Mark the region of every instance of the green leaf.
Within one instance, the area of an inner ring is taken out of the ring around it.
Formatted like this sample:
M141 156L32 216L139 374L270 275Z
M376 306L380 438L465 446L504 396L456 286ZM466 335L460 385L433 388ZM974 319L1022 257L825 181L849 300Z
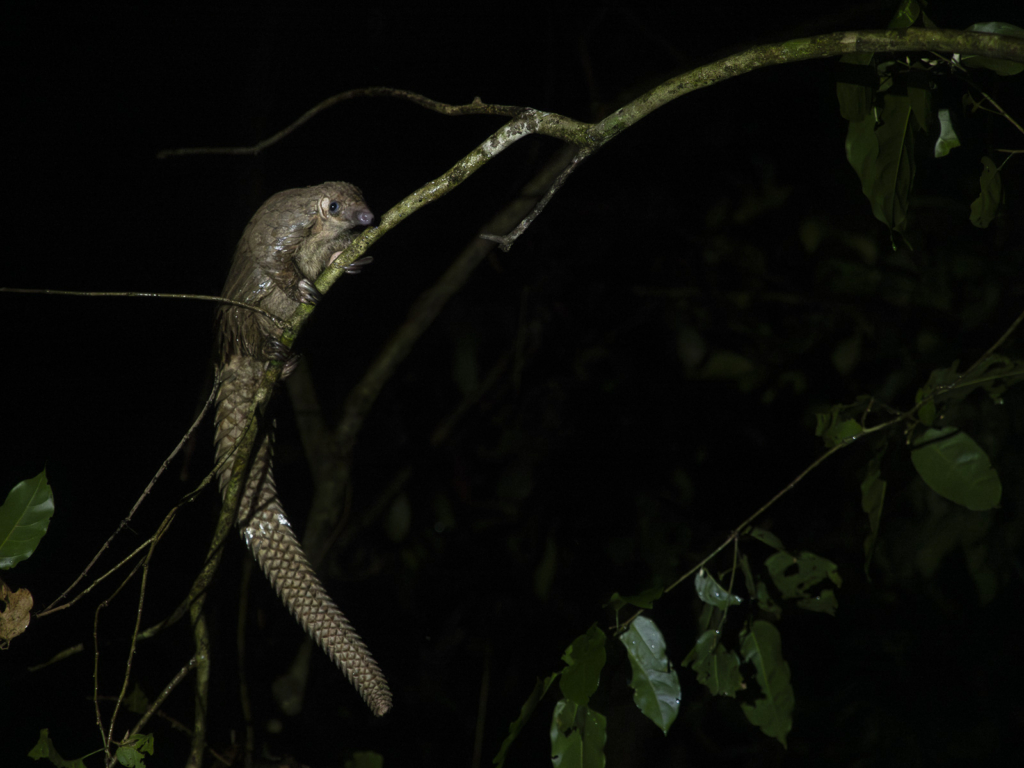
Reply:
M560 689L564 697L574 703L584 707L589 703L589 699L597 690L600 680L600 673L606 661L606 634L594 623L586 633L576 638L566 650L562 658L568 664L563 671L559 683Z
M797 558L786 552L779 552L769 557L765 564L776 587L785 599L802 599L814 597L807 590L827 578L837 586L841 586L842 581L835 563L809 552L801 552Z
M150 734L135 734L116 750L116 758L120 764L129 768L145 768L145 763L142 753L153 754L154 744L154 737Z
M552 765L556 768L604 768L605 760L603 748L607 738L606 731L606 717L588 707L562 699L555 705L550 732L552 751Z
M975 55L962 55L959 60L966 66L971 67L987 68L1002 76L1010 76L1018 74L1024 71L1024 63ZM1013 37L1024 38L1024 29L1005 22L987 22L972 25L966 29L968 31L1009 36Z
M862 509L868 518L870 531L864 542L865 560L865 575L868 575L869 567L876 544L887 485L887 481L881 479L880 468L881 455L874 457L869 464L865 477L860 486Z
M859 396L853 404L839 404L831 406L828 411L816 414L816 436L822 437L827 447L829 448L852 439L863 432L863 428L857 418L867 410L871 402L871 398L867 396Z
M917 0L901 0L899 7L890 22L887 28L893 30L909 28L916 20L920 14L920 7Z
M786 738L792 727L792 714L795 700L790 681L790 668L781 653L781 637L776 627L769 622L758 620L754 621L749 631L745 629L740 633L741 653L745 662L753 664L756 670L756 679L763 697L756 700L754 705L743 703L742 708L749 721L760 728L767 735L777 739L787 748Z
M27 755L35 760L48 759L50 763L59 768L86 768L83 759L66 760L60 756L48 734L48 729L43 728L40 732L40 738Z
M911 105L909 97L889 93L884 96L883 106L877 116L869 115L863 120L850 122L846 142L846 152L848 160L860 178L863 192L870 202L874 216L896 232L903 233L906 227L909 196L915 172L913 156L913 134L910 128Z
M786 549L778 536L764 529L756 527L751 527L747 532L751 537L777 550L781 551Z
M508 750L532 715L540 701L547 692L554 681L561 674L556 672L543 680L538 679L533 690L521 709L519 717L510 724L508 733L493 761L494 765L498 768L502 768Z
M995 219L1000 207L1003 196L999 171L994 162L986 156L982 156L983 170L980 177L980 195L972 202L970 219L972 224L978 228L986 228Z
M45 533L54 510L53 495L47 482L45 468L39 475L19 483L11 490L0 510L0 569L8 569L31 556Z
M742 602L742 598L729 592L712 578L705 568L701 568L694 580L696 591L702 602L724 610L731 605L738 605Z
M928 429L914 441L911 457L913 465L927 485L938 494L973 511L983 511L999 506L1002 489L999 477L986 453L970 436L954 427L946 427L941 429Z
M688 654L687 659L692 659L692 668L696 674L698 683L704 685L714 695L723 695L734 697L736 692L743 688L743 677L739 670L739 658L735 652L728 650L718 642L719 634L716 630L707 630L700 635L692 651Z
M656 624L648 618L641 616L635 619L628 630L619 637L625 647L632 669L630 685L634 691L634 701L643 714L666 733L678 714L681 692L678 676L667 657L665 641Z
M835 446L857 436L863 432L862 426L856 421L852 419L848 419L842 421L836 422L823 429L820 434L824 439L826 446L830 448ZM822 417L819 414L819 421Z
M743 677L739 669L740 663L738 655L720 644L715 647L714 651L705 658L693 664L693 668L697 675L698 682L706 687L712 695L722 695L735 698L736 692L744 688Z

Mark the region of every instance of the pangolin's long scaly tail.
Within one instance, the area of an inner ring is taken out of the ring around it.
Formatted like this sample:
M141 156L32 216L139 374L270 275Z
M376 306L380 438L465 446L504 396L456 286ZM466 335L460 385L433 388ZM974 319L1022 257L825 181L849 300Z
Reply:
M285 514L276 490L272 469L272 425L268 425L268 431L259 446L246 481L239 509L238 523L242 537L279 596L304 629L322 648L351 682L375 715L381 716L391 708L391 694L384 676L364 643L327 593L309 562ZM219 462L232 452L245 429L257 388L267 365L251 357L233 355L221 365L221 381L216 410L216 458ZM218 477L222 496L231 477L233 462L228 458Z

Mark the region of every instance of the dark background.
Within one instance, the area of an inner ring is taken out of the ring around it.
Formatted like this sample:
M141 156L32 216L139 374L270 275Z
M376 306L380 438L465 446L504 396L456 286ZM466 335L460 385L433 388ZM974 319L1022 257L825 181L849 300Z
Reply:
M253 579L247 659L259 744L315 766L340 765L352 751L378 750L388 765L471 765L483 676L488 680L481 762L488 765L536 679L560 668L563 649L594 622L609 628L608 596L671 583L821 453L813 410L869 393L903 410L934 368L975 361L1024 308L1020 163L1006 168L1007 215L984 231L967 222L983 152L1021 144L1004 120L966 116L953 83L940 86L963 121L964 145L942 164L921 155L909 234L914 249L893 250L844 157L833 60L766 69L690 95L658 111L587 161L511 253L493 252L385 388L356 446L351 522L363 519L384 498L389 511L332 557L324 578L391 680L395 711L376 721L326 659L317 654L303 714L285 718L274 707L268 686L291 662L302 635L258 575ZM325 97L352 88L384 84L451 103L484 102L530 106L590 122L671 75L757 44L836 30L885 27L896 4L694 4L601 5L461 13L387 3L74 13L46 6L10 19L7 36L22 46L7 67L3 286L218 294L238 235L261 201L277 190L337 179L358 184L377 214L449 168L503 122L495 117L448 118L386 98L343 102L258 157L155 158L162 148L247 145L276 132ZM988 765L1012 750L1024 729L1019 662L1024 402L1012 389L1001 409L978 396L959 416L1002 473L1003 509L968 517L927 495L895 440L884 469L891 483L872 583L864 577L859 485L871 450L855 446L820 468L764 520L794 551L809 549L838 563L845 580L836 618L788 610L779 624L798 702L788 753L747 723L734 699L711 699L684 668L682 713L667 737L634 712L623 654L612 651L595 707L609 716L609 765ZM39 609L60 594L114 529L191 422L208 386L213 306L195 301L1 295L0 310L7 338L0 412L0 492L46 468L58 509L39 551L3 578L32 591ZM525 139L380 241L364 274L340 280L300 340L328 421L418 296L558 147L551 138ZM67 611L37 621L0 656L0 763L18 766L45 726L66 758L98 748L91 698L93 608L113 591L113 579ZM233 631L244 548L232 539L208 603L214 642L209 745L224 754L241 730ZM202 558L220 504L210 490L182 512L153 564L142 625L155 623L184 597ZM212 466L208 422L186 467L178 460L94 572L104 572L135 547ZM193 652L186 621L138 648L132 676L152 698ZM292 414L280 396L278 476L284 502L300 530L312 493ZM139 591L136 580L101 614L101 693L115 694ZM686 586L665 597L654 612L677 665L694 641L699 604ZM928 13L943 28L999 19L1021 25L1015 4L934 2ZM508 765L546 764L552 691L511 752ZM158 720L155 765L181 765L189 738ZM1019 122L1022 79L975 76ZM166 701L168 716L192 724L191 679ZM438 447L429 438L473 392L474 402ZM37 673L25 669L78 642L87 651ZM514 361L483 391L483 377L506 354ZM1022 356L1019 332L1003 352ZM745 544L755 565L768 553Z

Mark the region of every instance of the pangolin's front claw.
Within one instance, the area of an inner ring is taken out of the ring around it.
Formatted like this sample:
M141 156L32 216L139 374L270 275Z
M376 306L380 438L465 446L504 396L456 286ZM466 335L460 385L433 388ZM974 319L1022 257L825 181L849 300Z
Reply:
M348 274L356 274L360 273L363 267L373 262L373 256L366 256L350 264L343 268L343 271Z
M315 305L323 298L323 295L310 280L303 278L298 282L299 299L301 303Z

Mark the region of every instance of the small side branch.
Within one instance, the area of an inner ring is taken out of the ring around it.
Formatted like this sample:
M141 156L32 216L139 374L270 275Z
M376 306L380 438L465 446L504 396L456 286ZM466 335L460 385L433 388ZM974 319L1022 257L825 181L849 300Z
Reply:
M515 242L541 213L553 196L562 186L568 177L578 166L596 150L586 148L582 148L577 151L569 165L563 170L531 212L521 220L514 230L503 236L484 234L480 235L481 238L497 243L502 251L507 253Z
M182 148L162 151L157 154L157 159L190 155L218 154L237 155L254 155L279 142L318 114L343 101L363 97L390 97L408 100L426 109L450 116L471 115L496 115L508 117L518 116L524 109L520 107L485 104L478 96L468 105L451 105L436 101L415 93L399 89L383 87L370 87L346 91L328 98L313 107L292 123L272 136L251 146L243 147L212 147Z

